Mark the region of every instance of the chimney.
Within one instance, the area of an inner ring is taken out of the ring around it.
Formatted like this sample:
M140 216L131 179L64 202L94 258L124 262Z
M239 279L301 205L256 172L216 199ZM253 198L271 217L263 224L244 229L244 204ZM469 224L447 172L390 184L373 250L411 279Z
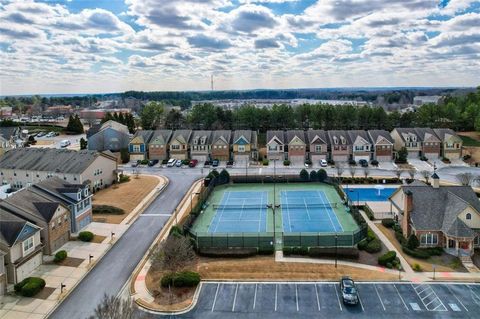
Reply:
M436 173L436 172L432 175L433 185L432 183L433 187L433 188L438 189L439 187L440 178L439 177Z
M408 238L410 234L410 216L411 212L413 209L413 196L412 191L408 190L404 192L405 197L404 202L404 213L402 218L401 225L404 236L404 237Z

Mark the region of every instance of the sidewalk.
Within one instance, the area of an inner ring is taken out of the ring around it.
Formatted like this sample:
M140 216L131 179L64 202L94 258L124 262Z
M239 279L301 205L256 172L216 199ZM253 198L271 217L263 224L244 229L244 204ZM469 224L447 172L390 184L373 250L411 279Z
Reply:
M96 264L110 249L129 227L131 222L139 215L148 204L156 198L168 183L168 178L155 176L160 180L158 184L137 207L125 218L128 222L117 224L113 224L93 222L83 230L90 231L97 235L105 237L101 243L86 242L78 241L69 241L61 247L61 250L66 250L69 258L77 262L76 266L63 266L45 262L53 259L53 256L44 256L44 263L34 270L30 276L42 277L46 282L46 287L40 293L44 298L30 298L18 296L13 293L0 297L0 319L36 319L47 318L61 302L65 298ZM62 294L60 286L62 284L66 285ZM91 263L89 260L89 255L93 256Z

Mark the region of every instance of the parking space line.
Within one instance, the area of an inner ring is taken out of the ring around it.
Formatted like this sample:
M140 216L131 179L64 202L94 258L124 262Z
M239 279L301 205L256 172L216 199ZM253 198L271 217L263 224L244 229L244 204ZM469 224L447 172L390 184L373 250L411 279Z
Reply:
M220 285L218 282L216 292L215 294L213 303L211 311L213 312L214 310L215 305L219 289L219 285Z
M275 311L277 311L277 304L278 288L278 284L276 284L275 287Z
M238 284L239 286L238 282L236 285L234 298L232 308L232 312L234 312L235 308L236 301L238 289Z
M399 293L398 289L395 285L395 284L393 285L402 302L406 309L409 310L409 309L400 293Z
M421 299L422 301L427 298L431 295L433 294L433 289L431 292L422 298L421 296Z
M442 301L438 296L430 285L426 284L424 285L428 287L422 290L422 292L423 292L429 289L432 291L426 296L422 298L417 290L417 288L422 287L419 284L416 288L412 283L411 285L412 287L423 304L425 308L429 311L436 311L440 306L444 308L438 311L448 311L448 308L444 305ZM428 306L429 305L434 301L436 301L437 299L440 304L433 309L429 309ZM427 304L423 301L432 294L434 295L433 299L429 302Z
M378 297L381 303L383 310L386 311L386 309L382 300L380 296L377 288L375 284L374 283L374 287Z
M361 299L360 295L357 291L358 295L359 302L363 312L365 311L363 304L361 300Z
M467 286L470 290L471 294L473 295L472 298L476 304L480 306L480 297L478 296L470 285L467 285Z
M296 300L296 307L298 313L299 310L298 295L298 286L299 285L295 284Z
M341 302L338 294L337 287L335 284L334 286L333 286L336 293L337 298L339 307L342 312L343 310L341 304Z
M317 284L315 284L315 288L317 303L318 309L320 312L321 308L319 296Z
M253 309L255 309L256 303L257 289L257 285L259 284L255 284L254 300L253 303Z
M460 300L456 295L451 289L449 286L450 285L446 285L447 288L450 292L462 306L467 312L469 311L466 307Z

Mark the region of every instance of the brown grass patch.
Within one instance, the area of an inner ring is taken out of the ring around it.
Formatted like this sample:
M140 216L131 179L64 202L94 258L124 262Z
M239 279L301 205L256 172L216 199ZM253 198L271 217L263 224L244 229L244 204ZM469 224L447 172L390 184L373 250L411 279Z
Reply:
M56 288L50 287L44 287L41 291L36 294L33 298L45 300L54 292Z
M107 236L103 236L95 234L91 242L94 243L102 243L103 241L106 237Z

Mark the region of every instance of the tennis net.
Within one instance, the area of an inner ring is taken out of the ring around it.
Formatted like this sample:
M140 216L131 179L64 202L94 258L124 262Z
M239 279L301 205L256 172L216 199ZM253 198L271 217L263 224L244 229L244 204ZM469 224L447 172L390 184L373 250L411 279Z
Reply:
M242 210L253 209L257 210L262 209L267 209L267 204L262 205L260 204L242 204L244 205L236 204L214 204L213 207L214 209L229 210ZM292 204L282 205L283 208L288 209L302 208L306 209L323 208L336 208L338 203L330 203L328 204Z

